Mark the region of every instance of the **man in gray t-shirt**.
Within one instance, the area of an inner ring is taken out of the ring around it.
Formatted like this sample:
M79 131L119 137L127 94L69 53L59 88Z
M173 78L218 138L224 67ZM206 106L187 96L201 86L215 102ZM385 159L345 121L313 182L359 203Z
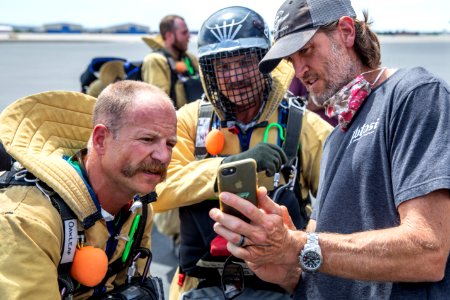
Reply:
M294 294L294 299L450 299L450 293L450 191L450 86L421 68L395 70L381 67L380 47L376 34L371 31L367 22L368 16L364 13L364 20L358 20L349 0L287 0L278 10L275 23L275 43L258 66L263 73L271 72L282 58L291 60L297 76L307 88L311 98L316 104L325 106L328 114L338 116L339 124L330 135L324 146L317 202L306 231L295 231L284 208L270 201L263 189L259 189L258 208L236 196L224 193L220 195L222 201L245 214L252 222L246 223L214 208L209 214L216 222L215 231L229 241L228 249L233 255L243 259L260 278L280 285Z
M346 133L338 129L334 130L326 142L323 153L318 201L312 216L316 223L316 232L354 233L396 227L402 222L397 208L403 203L411 199L421 198L438 189L448 189L450 185L450 151L445 151L449 146L449 118L450 106L449 87L420 67L408 70L400 69L371 92L358 111ZM400 283L351 280L320 274L304 273L298 289L300 295L316 299L346 298L361 299L387 299L401 296L410 299L443 299L450 296L450 270L448 260L444 280L437 283ZM391 253L398 256L408 255L406 248L404 253ZM372 259L377 262L376 251ZM378 263L384 264L381 258ZM386 231L387 236L392 234ZM423 255L427 254L424 248Z

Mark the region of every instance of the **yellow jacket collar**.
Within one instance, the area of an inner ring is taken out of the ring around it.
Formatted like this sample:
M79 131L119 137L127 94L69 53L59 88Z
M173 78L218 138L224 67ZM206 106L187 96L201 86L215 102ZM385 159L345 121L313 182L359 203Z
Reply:
M92 130L92 113L95 102L95 98L81 93L57 91L37 94L22 98L8 106L0 115L0 139L8 153L38 178L44 182L63 198L81 221L97 211L94 204L84 183L76 171L68 162L63 159L64 155L70 156L80 149L85 148Z
M164 46L164 42L161 35L157 34L159 35L153 36L146 36L142 37L142 39L146 45L148 45L153 51L157 51L161 50Z
M291 64L290 64L283 59L278 65L272 72L271 74L273 82L272 83L272 89L269 95L268 100L259 120L261 122L269 119L269 118L279 106L285 95L294 76L294 70Z

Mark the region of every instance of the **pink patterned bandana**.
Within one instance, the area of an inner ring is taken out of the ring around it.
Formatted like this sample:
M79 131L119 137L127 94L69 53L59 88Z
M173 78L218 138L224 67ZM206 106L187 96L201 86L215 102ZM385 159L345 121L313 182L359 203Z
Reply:
M331 118L337 115L339 124L342 131L346 132L349 124L356 112L370 93L373 85L378 81L385 69L383 67L375 80L371 85L366 79L362 76L368 72L363 73L359 75L330 98L324 103L327 116ZM376 70L372 70L371 72Z

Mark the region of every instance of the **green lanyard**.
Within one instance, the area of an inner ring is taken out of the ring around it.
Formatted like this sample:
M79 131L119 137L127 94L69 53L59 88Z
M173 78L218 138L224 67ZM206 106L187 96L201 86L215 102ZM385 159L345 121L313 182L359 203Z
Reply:
M192 75L190 76L194 75L195 72L193 67L192 67L190 59L186 56L184 59L185 63L186 64L189 75Z
M126 262L128 257L129 256L132 245L135 239L135 235L134 237L136 231L139 226L139 223L141 216L140 214L137 214L134 218L132 225L130 229L129 236L129 240L126 242L124 250L122 257L122 262Z
M266 128L264 133L263 142L266 143L268 138L268 134L271 128L271 127L275 126L279 131L279 136L282 141L284 141L285 140L283 132L283 128L280 124L276 123L270 123Z

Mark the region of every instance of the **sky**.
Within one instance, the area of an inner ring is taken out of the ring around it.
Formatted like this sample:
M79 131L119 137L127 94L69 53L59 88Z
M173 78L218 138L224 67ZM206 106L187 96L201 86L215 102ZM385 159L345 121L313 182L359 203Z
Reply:
M199 30L204 20L214 12L224 7L235 5L246 6L258 12L266 21L271 29L277 10L284 0L157 0L18 0L1 0L0 19L0 24L38 26L49 23L64 22L79 24L87 28L93 28L106 27L130 22L150 27L152 31L157 31L160 19L167 14L176 14L184 16L190 30ZM435 31L450 31L450 0L351 0L358 17L362 18L362 10L368 10L370 18L373 22L372 28L376 31L403 31L401 30L426 32Z

